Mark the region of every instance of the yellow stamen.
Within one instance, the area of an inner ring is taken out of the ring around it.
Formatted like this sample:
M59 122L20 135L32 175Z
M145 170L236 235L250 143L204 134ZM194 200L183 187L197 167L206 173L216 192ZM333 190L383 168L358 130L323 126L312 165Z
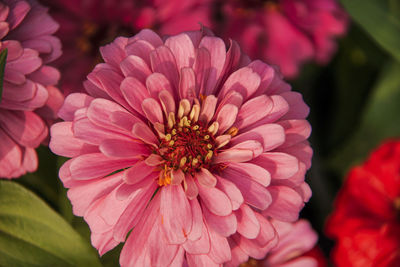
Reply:
M167 141L170 141L172 137L171 134L167 134L165 137L166 142Z
M181 168L186 164L187 160L187 158L186 157L182 157L180 161L179 167Z
M233 126L233 127L230 128L227 132L227 134L231 135L232 137L236 136L238 132L238 128Z

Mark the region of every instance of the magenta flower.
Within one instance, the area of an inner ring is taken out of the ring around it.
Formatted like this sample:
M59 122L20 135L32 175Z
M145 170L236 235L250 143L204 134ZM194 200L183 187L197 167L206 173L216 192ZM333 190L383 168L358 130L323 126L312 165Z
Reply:
M67 95L72 92L83 92L82 83L88 74L99 61L98 47L107 44L119 36L132 36L144 28L151 28L163 34L175 34L185 31L198 29L200 23L204 25L210 25L210 0L192 0L188 1L174 0L145 0L141 1L127 0L110 0L106 1L100 0L44 0L51 8L50 12L60 24L59 36L64 46L64 54L57 62L59 67L63 74L61 82L62 91Z
M8 55L5 70L2 99L0 103L0 178L14 178L37 169L38 162L35 150L48 135L46 122L56 118L56 114L63 101L63 97L55 86L60 76L58 70L47 65L61 55L61 46L59 40L51 35L58 29L58 24L48 15L47 10L35 1L29 1L5 0L0 3L0 50L8 49Z
M328 63L336 49L335 38L345 34L348 22L347 16L335 0L278 0L256 1L234 0L224 2L222 9L225 19L221 32L232 38L240 41L243 45L244 49L250 56L263 58L269 63L278 65L285 76L291 78L298 74L300 65L309 60L314 60L320 64Z
M84 217L90 227L92 242L101 255L125 240L131 230L120 256L121 266L180 266L184 261L190 266L216 266L223 263L240 263L251 257L262 259L278 240L271 218L293 222L312 192L304 181L305 172L310 166L312 151L307 141L311 128L305 119L309 111L300 94L292 91L275 69L260 61L252 61L240 51L238 44L232 41L227 49L223 41L206 30L186 32L163 39L150 30L143 30L132 38L120 38L100 49L105 62L97 65L84 84L88 94L76 93L69 95L59 113L64 122L55 124L51 129L50 147L55 154L71 158L60 169L60 177L68 191L75 215Z

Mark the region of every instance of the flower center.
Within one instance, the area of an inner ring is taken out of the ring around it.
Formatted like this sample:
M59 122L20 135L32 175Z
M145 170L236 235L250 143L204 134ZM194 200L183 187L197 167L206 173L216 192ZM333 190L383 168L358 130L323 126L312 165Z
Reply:
M211 160L213 156L215 147L215 141L214 137L200 122L192 123L191 120L184 116L178 122L174 124L172 128L167 130L165 137L161 141L159 148L159 154L165 161L165 165L164 169L175 169L173 170L181 169L184 173L188 173L192 175L201 168L205 168L210 169L211 165Z

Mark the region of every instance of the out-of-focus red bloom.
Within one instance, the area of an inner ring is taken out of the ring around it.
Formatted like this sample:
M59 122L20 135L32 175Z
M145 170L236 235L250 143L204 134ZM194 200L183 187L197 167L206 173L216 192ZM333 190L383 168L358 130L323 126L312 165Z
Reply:
M351 170L345 183L339 194L335 203L334 211L328 222L326 229L327 234L337 240L337 244L332 253L333 259L337 266L378 266L383 267L400 266L400 141L388 141L371 154L370 158L361 166L357 166Z
M150 28L156 30L164 35L170 35L189 30L195 30L199 28L199 23L209 25L209 0L187 0L183 1L177 0L168 1L160 0L145 0L141 1L129 0L44 0L47 5L51 7L50 12L60 25L58 34L63 44L64 54L58 61L58 65L63 74L61 82L61 88L66 96L70 92L83 91L82 83L86 78L86 76L101 59L98 48L112 41L118 36L131 36L144 28Z
M336 49L335 37L343 35L346 31L348 22L347 16L339 6L336 0L269 0L265 1L255 0L231 0L222 2L222 24L220 30L224 36L238 40L248 54L252 57L263 58L268 62L280 66L282 73L287 77L292 78L297 75L301 64L306 61L313 60L321 64L327 63Z

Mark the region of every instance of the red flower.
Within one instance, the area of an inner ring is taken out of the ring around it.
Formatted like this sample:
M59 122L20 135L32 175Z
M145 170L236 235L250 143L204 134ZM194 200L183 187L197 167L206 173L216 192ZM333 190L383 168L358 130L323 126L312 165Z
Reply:
M338 241L332 255L337 266L360 266L364 267L371 266L400 266L400 141L389 141L378 148L362 166L357 166L351 170L346 181L337 198L334 211L328 222L326 229L327 234Z

